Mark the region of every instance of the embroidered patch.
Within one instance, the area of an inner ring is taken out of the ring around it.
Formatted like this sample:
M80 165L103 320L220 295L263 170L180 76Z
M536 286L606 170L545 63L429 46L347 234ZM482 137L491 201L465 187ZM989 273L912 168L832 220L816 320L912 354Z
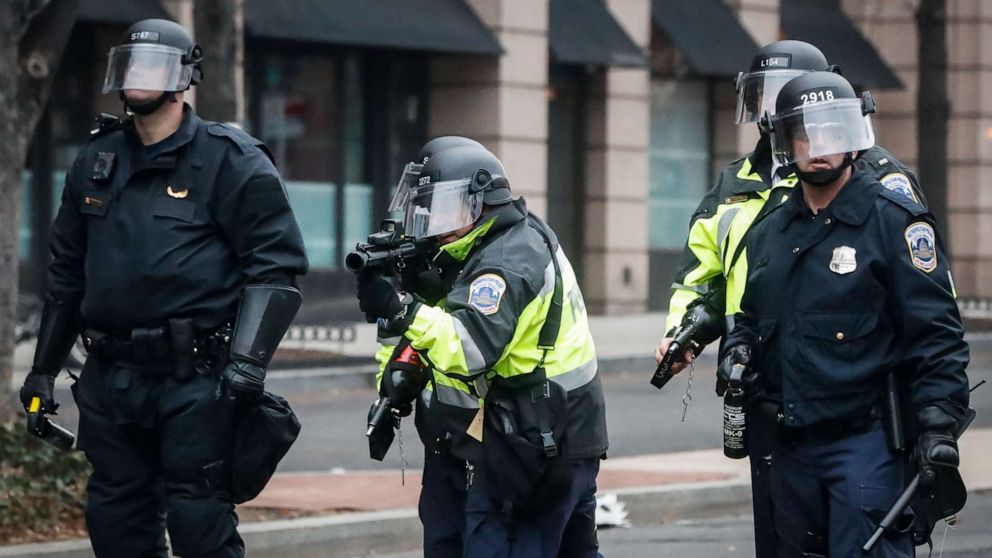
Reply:
M880 182L886 189L900 193L911 199L915 202L919 203L913 190L911 182L905 174L901 173L891 173L881 178Z
M829 266L830 270L841 275L850 273L856 270L857 266L856 257L856 249L848 246L840 246L835 248Z
M935 234L933 229L929 224L922 222L918 222L910 225L905 231L905 237L910 253L912 264L919 269L928 273L937 268L937 255L935 245Z
M501 299L506 290L506 284L503 278L495 274L484 274L475 279L470 286L470 291L468 304L483 314L488 315L495 314L498 310Z
M725 203L728 204L733 204L747 201L750 197L746 194L742 194L740 195L736 195L726 198Z

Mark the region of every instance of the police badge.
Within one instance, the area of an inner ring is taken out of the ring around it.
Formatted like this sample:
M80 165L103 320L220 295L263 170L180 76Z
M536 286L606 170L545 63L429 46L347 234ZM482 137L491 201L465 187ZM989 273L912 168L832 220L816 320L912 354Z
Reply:
M929 224L922 222L916 222L907 227L904 235L910 252L911 262L916 268L928 273L937 268L937 258L934 229Z
M856 249L848 246L838 246L833 251L832 258L829 265L830 270L841 275L850 273L856 270L857 266L856 257Z

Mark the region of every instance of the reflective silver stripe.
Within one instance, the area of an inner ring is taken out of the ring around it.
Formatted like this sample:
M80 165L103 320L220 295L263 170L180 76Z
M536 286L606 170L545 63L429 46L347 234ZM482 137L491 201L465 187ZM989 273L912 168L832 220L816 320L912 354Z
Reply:
M729 229L732 221L740 209L738 206L725 212L720 218L717 231L717 246L722 247L724 240L729 233Z
M724 317L725 326L724 335L728 334L734 328L735 324L735 316L731 314Z
M451 406L469 409L479 409L479 400L473 397L469 394L452 386L444 384L436 383L436 392L438 400L442 403Z
M430 408L432 393L433 390L429 387L421 391L419 396L422 404L425 408Z
M598 360L594 357L586 363L574 369L564 373L550 377L549 379L560 385L567 391L571 391L587 384L595 377L598 370Z
M389 337L383 337L377 336L377 342L382 345L396 346L399 345L404 336L400 335L399 336Z
M555 285L555 278L554 263L549 262L544 271L544 284L537 296L542 297L552 292Z
M670 287L674 290L688 290L694 292L698 294L703 295L707 294L710 290L709 283L704 284L696 286L690 286L676 282Z
M460 341L468 369L470 373L476 373L486 370L486 365L484 358L480 349L465 327L457 317L452 316L455 329Z

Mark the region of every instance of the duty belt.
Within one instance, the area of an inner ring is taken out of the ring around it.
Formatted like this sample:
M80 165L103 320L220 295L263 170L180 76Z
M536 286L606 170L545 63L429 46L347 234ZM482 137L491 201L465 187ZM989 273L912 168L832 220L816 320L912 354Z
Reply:
M106 332L90 329L85 330L82 337L84 345L89 353L100 362L130 362L138 364L172 364L173 370L178 377L190 376L195 371L204 372L215 366L223 359L230 342L232 329L228 325L215 332L194 332L191 320L170 320L168 326L152 328L138 328L122 332ZM152 367L161 369L165 372L169 367Z
M878 406L873 406L866 417L836 421L822 422L800 427L785 426L784 414L780 404L766 401L757 405L758 414L762 422L766 424L772 423L778 425L779 437L785 443L799 444L806 440L825 439L836 438L866 432L883 416Z

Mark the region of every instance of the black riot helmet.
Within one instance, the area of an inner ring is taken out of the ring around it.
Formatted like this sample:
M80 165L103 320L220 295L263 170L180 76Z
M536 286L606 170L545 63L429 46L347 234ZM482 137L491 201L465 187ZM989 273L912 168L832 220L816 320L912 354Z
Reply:
M467 145L445 149L435 153L421 169L416 188L405 207L405 233L415 238L426 238L445 234L475 223L479 219L484 205L502 205L512 201L510 186L502 165L498 158L482 146Z
M867 149L874 145L875 138L870 116L876 110L871 92L865 92L859 99L850 83L839 74L831 71L809 72L784 84L778 95L774 114L766 114L760 125L770 132L773 157L777 163L784 166L819 157L845 153L844 163L840 168L810 172L796 171L799 178L808 184L825 185L834 181L854 159L852 153Z
M102 92L109 93L116 90L124 101L124 90L162 91L163 95L156 100L136 106L126 101L127 108L140 114L147 114L154 111L167 99L175 101L174 93L183 91L200 82L202 78L201 64L203 57L201 48L195 43L187 30L175 22L159 19L148 19L137 22L128 28L123 43L110 49L106 74Z
M736 124L742 124L758 121L766 111L775 113L775 100L781 88L792 79L808 72L828 70L828 63L826 57L818 48L806 42L793 40L782 40L764 46L753 59L749 71L739 73L736 82L738 100L736 115Z
M422 170L424 166L434 154L449 148L467 146L484 147L477 141L466 137L458 136L441 136L432 139L421 147L416 158L405 166L402 173L388 210L392 212L404 209L411 193L415 189Z

